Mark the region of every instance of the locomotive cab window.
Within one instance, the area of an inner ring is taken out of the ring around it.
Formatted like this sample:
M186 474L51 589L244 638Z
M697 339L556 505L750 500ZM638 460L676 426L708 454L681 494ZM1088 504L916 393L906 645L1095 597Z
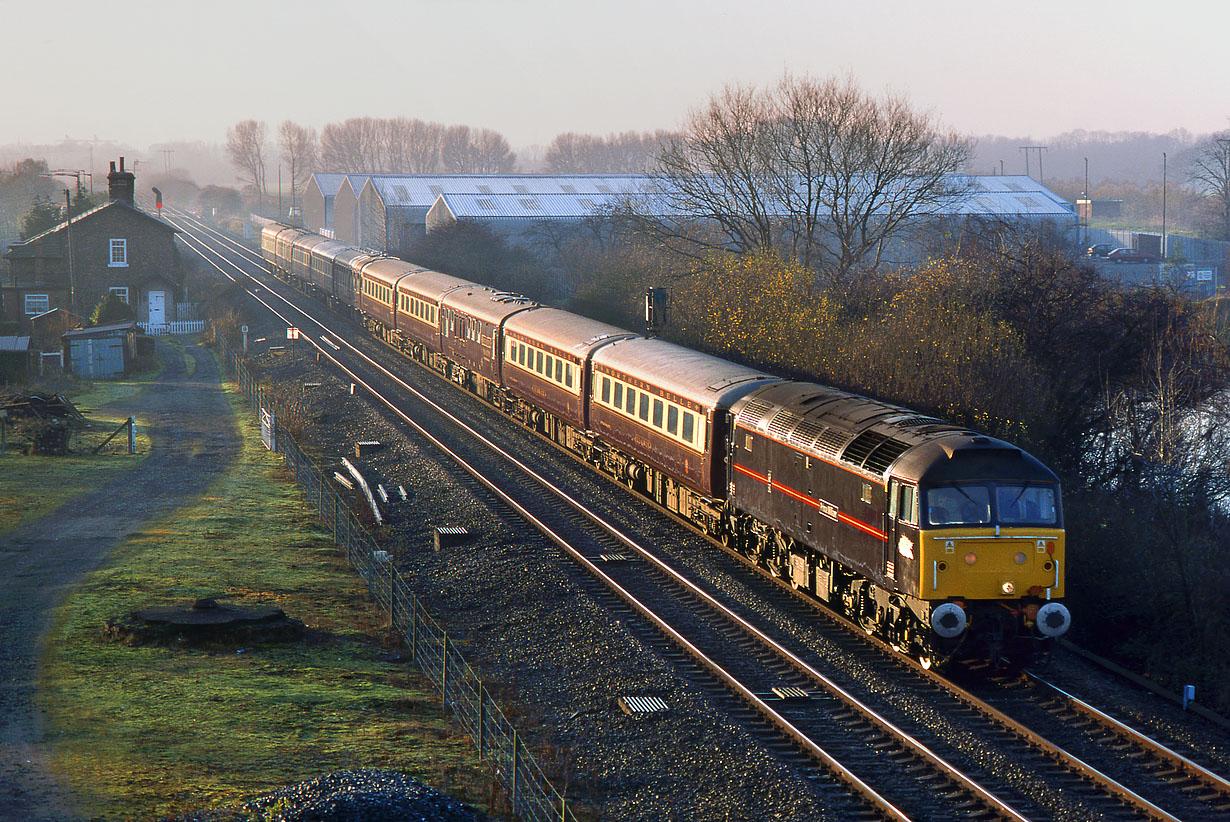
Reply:
M991 523L991 497L989 487L981 485L958 485L948 487L934 488L927 491L927 521L932 526L952 525L986 525Z
M1058 521L1058 514L1055 489L1051 487L1016 484L996 485L995 496L998 522L1004 525L1030 524L1037 525L1055 525Z

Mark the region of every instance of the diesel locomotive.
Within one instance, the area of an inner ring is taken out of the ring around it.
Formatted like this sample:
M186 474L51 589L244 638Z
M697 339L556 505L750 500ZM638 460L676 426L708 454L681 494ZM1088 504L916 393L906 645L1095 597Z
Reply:
M1009 443L901 407L816 384L794 381L533 302L525 298L359 249L278 222L262 229L262 255L276 274L338 307L353 311L371 333L695 526L768 572L829 605L926 665L961 657L1025 662L1070 628L1070 614L1063 604L1065 539L1058 478L1035 458Z

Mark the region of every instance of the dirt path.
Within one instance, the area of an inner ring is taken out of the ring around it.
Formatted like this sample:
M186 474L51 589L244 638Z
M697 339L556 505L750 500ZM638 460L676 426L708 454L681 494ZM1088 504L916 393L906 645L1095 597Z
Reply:
M209 353L193 345L187 351L197 365L194 375L188 378L182 354L162 343L157 351L165 366L159 380L137 400L131 411L150 434L152 452L141 464L88 495L70 501L62 509L0 537L0 820L73 820L81 818L75 802L47 768L49 756L42 720L34 700L41 646L50 627L52 613L79 579L102 563L116 544L149 521L194 500L235 457L239 442L232 415L221 389L217 365Z

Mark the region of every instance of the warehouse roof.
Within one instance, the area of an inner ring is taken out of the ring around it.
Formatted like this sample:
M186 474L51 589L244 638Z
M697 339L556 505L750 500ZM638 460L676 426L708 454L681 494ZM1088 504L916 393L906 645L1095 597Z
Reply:
M452 175L371 175L371 184L387 207L431 207L442 194L498 195L518 195L522 196L575 194L579 192L592 192L606 196L638 190L648 178L644 175L624 174L600 175L571 175L537 174L512 175L456 174Z
M332 173L316 172L311 175L311 179L315 182L317 188L323 196L329 197L335 196L340 189L341 185L348 175L340 173Z
M638 191L650 178L640 175L627 175L619 180L621 187L607 186L607 191L577 188L576 177L539 178L537 189L525 186L526 192L502 193L509 185L488 184L486 193L461 192L443 185L433 208L437 212L443 209L454 219L538 220L581 219L601 213L604 208L617 204L624 195ZM990 216L1073 217L1075 212L1070 204L1029 177L968 177L969 188L928 211L939 215ZM669 216L680 213L670 202L671 197L658 194L644 193L637 198L659 216ZM559 191L561 183L575 189L567 194ZM397 177L382 181L386 185L396 185ZM478 177L471 180L471 185L480 180L493 178Z

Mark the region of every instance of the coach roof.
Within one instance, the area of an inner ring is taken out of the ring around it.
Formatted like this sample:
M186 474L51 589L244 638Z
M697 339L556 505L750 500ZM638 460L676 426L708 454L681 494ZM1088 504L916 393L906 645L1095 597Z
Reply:
M780 381L775 376L657 339L634 338L618 341L600 349L593 357L595 365L612 369L698 403L709 409L726 408L739 397L770 382Z

